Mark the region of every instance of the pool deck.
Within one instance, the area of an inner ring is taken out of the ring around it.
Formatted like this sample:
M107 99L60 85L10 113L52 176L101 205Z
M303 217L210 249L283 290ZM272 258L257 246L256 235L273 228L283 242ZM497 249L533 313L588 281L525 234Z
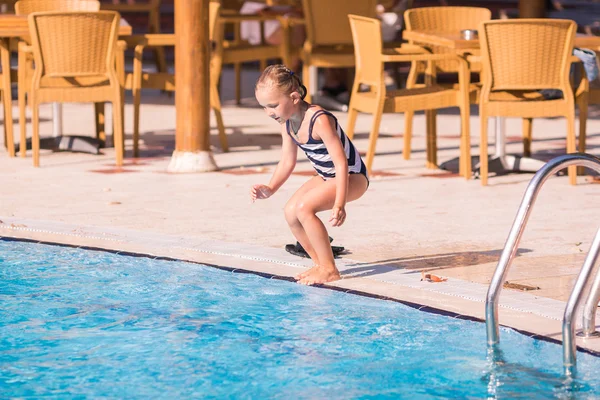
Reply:
M227 101L223 111L231 152L221 153L214 128L211 140L219 172L191 174L173 174L165 172L174 146L175 112L172 96L152 92L142 97L142 158L131 158L132 104L126 106L127 159L123 168L114 168L114 149L103 150L103 155L42 151L40 168L33 168L30 151L25 158L9 158L3 145L0 149L0 236L93 247L181 259L291 278L311 263L284 252L284 244L295 242L281 213L286 201L309 176L311 167L301 153L295 173L272 199L250 203L249 188L254 183L267 183L278 160L280 145L278 126L248 97L240 108ZM411 161L402 158L403 114L383 116L371 184L365 196L347 206L348 218L344 227L329 229L335 244L350 250L337 261L344 279L329 284L339 288L373 294L446 311L453 315L483 319L486 292L531 174L514 174L489 178L489 187L482 187L479 180L466 180L446 171L425 169L424 115L416 115ZM509 282L539 288L527 292L505 288L500 298L500 324L560 341L564 307L599 224L593 216L600 213L600 188L591 177L578 177L578 186L569 186L566 175L549 179L539 196L508 277ZM533 156L549 159L564 153L567 121L559 118L534 121ZM438 115L438 158L440 162L458 157L459 115L452 108ZM93 106L84 104L64 105L64 134L94 135ZM588 126L588 152L597 156L600 143L600 109L592 108ZM508 119L508 152L521 153L520 120ZM359 115L355 143L360 150L366 149L371 117ZM41 107L41 136L52 135L51 107ZM479 120L475 106L471 118L472 153L478 155ZM600 339L577 340L580 346L600 352ZM449 279L443 283L421 281L421 271ZM345 128L347 114L335 113ZM251 97L251 87L243 93Z

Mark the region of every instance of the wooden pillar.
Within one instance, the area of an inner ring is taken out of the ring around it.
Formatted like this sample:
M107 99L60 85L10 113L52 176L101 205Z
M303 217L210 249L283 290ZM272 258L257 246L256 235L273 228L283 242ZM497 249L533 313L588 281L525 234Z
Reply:
M175 149L167 171L173 172L194 172L213 171L217 169L209 145L210 132L209 67L210 62L209 35L209 0L175 0L175 32L176 36L175 61L176 92L175 96L176 112L176 126Z
M519 0L519 18L546 18L546 0Z

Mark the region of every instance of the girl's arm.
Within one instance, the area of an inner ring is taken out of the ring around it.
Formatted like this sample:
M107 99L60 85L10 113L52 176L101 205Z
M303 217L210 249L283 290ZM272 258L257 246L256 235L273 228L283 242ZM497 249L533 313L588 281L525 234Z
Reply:
M295 144L287 133L286 127L284 123L281 130L282 138L282 151L281 158L274 172L268 185L257 184L251 187L251 198L253 201L257 199L265 199L271 196L282 186L292 173L296 164L297 158L297 148Z
M288 134L287 135L286 125L283 123L281 132L282 136L282 151L281 158L273 174L268 186L272 189L273 193L277 191L289 177L293 171L297 161L297 147Z
M345 151L334 127L334 124L327 115L320 115L315 121L313 132L316 132L318 137L316 139L320 138L324 143L331 157L334 164L336 177L336 193L335 200L330 219L333 226L340 226L344 221L346 216L345 205L347 200L348 182L349 178L348 171L348 166Z

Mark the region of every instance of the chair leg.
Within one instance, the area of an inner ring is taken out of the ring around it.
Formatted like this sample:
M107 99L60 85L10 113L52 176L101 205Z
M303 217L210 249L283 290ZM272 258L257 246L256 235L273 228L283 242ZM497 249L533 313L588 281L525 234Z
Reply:
M460 145L461 149L459 159L459 170L461 166L463 170L458 172L467 180L471 179L472 171L471 151L470 130L470 107L467 100L467 104L461 107L461 141Z
M113 115L113 139L115 151L116 161L116 166L122 166L123 164L124 143L122 119L123 119L121 104L122 102L121 94L121 90L118 88L116 96L115 94L116 100L112 101Z
M436 117L436 110L425 110L426 118L426 154L427 152L426 168L431 169L437 169L437 140Z
M479 159L480 165L480 177L482 186L486 186L488 179L488 116L484 114L484 113L480 106L480 113L479 111L480 119L480 152L479 150L480 155Z
M3 124L4 143L4 144L8 151L9 146L8 143L8 132L7 125L5 124ZM0 98L2 95L0 90L0 92ZM9 155L10 157L10 154Z
M239 105L241 104L241 65L240 63L236 63L235 65L234 63L235 84L235 94L236 104Z
M5 106L4 111L4 134L5 140L4 142L7 148L10 157L15 157L14 137L12 127L8 124L12 124L12 118L10 115L12 112L12 110L8 110L6 104L6 99L4 102ZM11 96L10 91L2 90L2 95L4 99Z
M4 125L4 130L3 128L4 134L3 139L4 137L4 142L5 148L9 149L8 148L7 141L7 129L6 124L2 124ZM0 90L0 92L0 100L2 95L1 92Z
M461 62L459 66L459 83L460 101L459 105L461 117L461 131L459 165L459 174L469 180L472 174L471 150L470 131L470 73L467 64Z
M162 73L167 72L164 50L164 47L158 46L153 48L153 49L157 71ZM149 22L148 29L149 33L160 33L160 13L158 9L156 10L152 10L149 14Z
M373 161L375 154L376 148L376 144L378 137L379 133L379 129L382 117L383 109L383 104L382 104L374 110L372 128L370 133L369 140L368 148L366 158L366 166L369 174L373 173L372 172L372 167Z
M26 123L27 125L26 116L26 99L25 84L21 85L19 83L18 90L18 95L19 117L20 139L19 149L19 153L20 157L25 158L26 156L27 143L26 134Z
M10 66L10 60L9 39L0 39L2 43L0 51L0 63L3 67L2 80L3 104L4 108L5 140L5 144L8 150L9 157L15 157L14 144L13 127L12 108Z
M581 95L578 100L579 110L579 127L578 144L580 153L585 153L586 149L586 137L588 109L588 100L587 95ZM584 175L584 167L578 167L577 170L578 175Z
M34 98L31 99L32 116L33 134L32 139L32 143L33 161L34 167L39 167L40 148L39 125L39 106Z
M355 80L351 94L349 107L348 112L348 121L347 128L345 132L349 139L352 140L354 137L354 130L358 113L358 112L354 106L357 100L357 95L359 83Z
M22 158L26 157L26 151L27 147L26 140L26 89L27 85L26 78L27 71L26 71L30 64L27 59L28 57L22 52L18 52L18 96L19 118L20 138L19 153Z
M523 150L523 154L526 158L531 156L532 130L532 124L533 118L523 118L522 125L522 130Z
M312 94L310 90L311 86L310 77L310 67L306 61L304 63L303 61L302 80L304 85L307 89L307 93L305 97L305 101L309 103L312 101Z
M225 131L224 126L221 109L221 104L218 89L216 84L211 84L211 91L210 98L211 106L214 111L217 124L218 132L222 150L224 153L229 151L228 143Z
M357 120L358 111L350 105L348 113L348 123L347 128L345 132L349 139L352 140L354 137L356 120Z
M140 126L139 128L140 122L140 117L141 95L141 91L139 87L137 87L132 90L133 94L134 119L133 122L133 157L139 157L139 146Z
M405 160L409 160L411 155L411 145L413 125L414 111L407 111L404 116L405 122L404 136L403 157ZM410 69L409 74L407 78L406 84L406 88L410 89L414 87L417 79L417 75L418 63L413 62Z
M105 118L105 106L103 102L97 102L99 103L94 103L95 111L96 138L102 142L104 147L106 146Z
M134 57L133 68L132 83L133 105L134 110L133 129L133 157L139 157L140 115L142 80L143 54L144 46L139 45L134 48Z
M567 150L566 148L568 154L576 153L575 123L574 120L574 109L567 117ZM569 182L572 186L577 184L577 166L569 166L568 169Z

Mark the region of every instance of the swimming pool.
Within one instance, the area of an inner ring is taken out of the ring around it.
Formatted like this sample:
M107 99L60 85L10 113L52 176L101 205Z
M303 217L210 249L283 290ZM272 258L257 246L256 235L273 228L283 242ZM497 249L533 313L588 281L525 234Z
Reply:
M191 263L159 260L57 246L0 240L0 397L52 396L56 397L167 398L212 397L249 398L563 398L596 398L600 392L600 358L578 352L578 377L573 380L562 376L562 354L560 345L532 339L506 328L502 333L502 356L493 361L486 356L485 324L419 311L406 305L245 274L233 273Z

